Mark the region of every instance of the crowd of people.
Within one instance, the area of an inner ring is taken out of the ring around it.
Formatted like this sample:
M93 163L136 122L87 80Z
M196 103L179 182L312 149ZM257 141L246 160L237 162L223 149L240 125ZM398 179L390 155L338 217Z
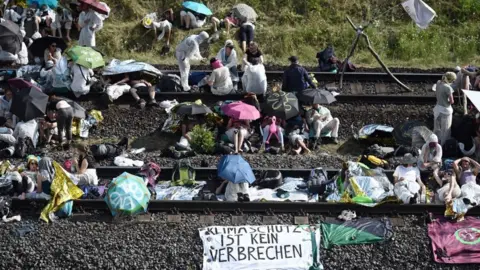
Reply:
M201 44L212 41L206 30L187 37L176 46L175 55L180 72L177 86L184 91L200 91L222 96L242 92L248 94L243 103L255 108L259 116L250 118L240 117L225 114L227 120L217 140L224 136L227 146L223 148L225 154L239 154L243 152L254 152L250 138L252 134L259 133L258 152L273 151L272 138L278 143L280 152L285 152L288 147L292 154L310 153L324 142L321 138L330 137L328 141L338 145L340 122L325 105L318 102L300 103L294 114L279 114L266 112L256 98L266 96L276 93L283 103L294 99L309 89L315 89L319 86L295 56L289 57L290 65L283 74L281 91L267 93L267 78L264 64L265 59L259 44L255 42L255 19L238 18L232 11L222 20L184 8L180 12L180 29L200 29L210 20L216 33L220 27L225 27L228 35L232 27L238 27L240 32L239 46L242 52L235 51L235 40L228 39L214 58L208 59L212 73L197 79L192 77L190 70L192 61L206 61L200 50ZM54 10L45 5L39 6L35 1L26 9L18 8L13 0L1 18L18 24L24 37L22 47L15 59L20 64L35 63L40 66L39 85L42 91L49 94L49 102L41 120L33 119L25 122L12 112L13 89L6 88L0 99L0 152L3 158L14 156L24 157L39 146L51 143L53 137L60 150L68 150L72 142L72 123L74 118L73 105L57 95L59 90L56 81L64 81L64 74L57 74L63 64L68 67L70 82L62 85L78 96L88 94L95 82L102 82L104 88L128 85L128 90L141 108L146 106L159 107L155 97L157 91L169 92L170 88L161 89L156 83L165 77L146 77L140 72L126 72L116 76L98 76L97 72L74 61L65 59L64 52L56 42L50 42L43 52L43 57L33 57L28 48L37 39L45 38L49 35L71 40L71 29L75 25L80 32L78 44L84 47L95 47L95 33L102 29L104 20L109 17L84 3L73 5L78 8L74 13L70 8L62 7ZM452 121L454 98L454 90L474 88L478 86L477 72L462 68L458 73L447 72L435 86L437 102L433 110L434 119L432 131L423 127L412 131L412 151L406 153L393 174L395 195L404 203L419 203L421 196L427 193L426 183L420 172L429 172L437 185L436 201L448 203L461 197L466 204L473 206L480 202L480 187L476 182L480 163L469 157L458 157L458 153L451 155L452 149L458 150L458 143L452 137ZM72 174L79 184L97 185L98 179L91 169L95 169L95 159L118 156L128 143L123 142L118 144L105 144L92 146L76 145L78 155L73 161ZM16 177L18 194L34 194L32 187L37 187L37 193L44 197L50 193L48 184L52 179L52 161L47 158L39 159L29 155L26 170ZM180 140L173 149L174 154L191 152L191 133L195 126L204 123L202 117L190 115L181 120ZM143 23L161 32L157 39L167 38L166 45L169 49L174 17L174 11L169 9L148 17L153 21ZM321 71L336 71L342 64L336 57L331 46L317 54ZM476 128L466 139L476 138L473 144L474 151L466 156L480 157L480 131ZM104 3L98 2L106 11L110 10ZM476 82L472 85L465 81L470 78ZM148 93L148 102L140 97ZM354 70L354 66L347 62L349 69ZM240 68L244 75L238 76ZM63 37L62 28L66 30Z

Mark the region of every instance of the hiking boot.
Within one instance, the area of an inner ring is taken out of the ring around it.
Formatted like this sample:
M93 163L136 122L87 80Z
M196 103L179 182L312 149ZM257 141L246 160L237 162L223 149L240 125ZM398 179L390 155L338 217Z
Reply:
M332 137L332 143L338 145L339 143L339 141L337 137Z
M240 193L237 193L237 201L239 202L243 202L244 200L244 194Z
M250 199L248 194L243 194L243 202L250 202Z
M159 104L155 101L157 100L152 100L148 102L147 106L150 107L159 107Z
M416 204L417 203L418 193L416 194L412 197L410 199L410 204Z
M144 109L146 105L146 101L143 99L141 99L137 101L137 106L138 104L139 108Z
M117 144L117 146L127 146L129 143L128 137L123 137Z

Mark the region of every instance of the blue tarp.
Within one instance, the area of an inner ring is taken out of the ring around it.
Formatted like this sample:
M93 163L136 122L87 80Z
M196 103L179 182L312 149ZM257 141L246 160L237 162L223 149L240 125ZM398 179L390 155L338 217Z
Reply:
M145 72L160 76L162 73L161 71L149 64L142 62L138 62L134 60L129 60L121 61L114 58L109 64L109 65L104 68L103 75L115 75L128 73L139 72Z

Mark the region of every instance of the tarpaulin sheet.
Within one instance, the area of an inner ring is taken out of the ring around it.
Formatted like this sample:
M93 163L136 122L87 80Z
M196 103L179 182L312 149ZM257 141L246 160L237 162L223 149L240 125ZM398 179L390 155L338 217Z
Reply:
M369 244L374 243L383 242L388 240L393 237L393 232L392 225L389 219L371 218L362 218L354 220L348 221L339 220L335 220L327 222L322 222L321 226L322 230L323 247L328 249L335 245L339 246L344 245Z
M459 222L453 221L449 221L444 218L437 219L428 225L428 234L431 239L434 256L434 260L439 263L454 264L467 264L480 263L480 221L478 218L470 217L466 217L463 221Z
M161 71L149 64L142 62L138 62L134 60L128 60L122 61L115 59L113 59L108 66L104 67L103 75L113 75L129 73L138 72L146 72L151 74L160 76L162 73Z

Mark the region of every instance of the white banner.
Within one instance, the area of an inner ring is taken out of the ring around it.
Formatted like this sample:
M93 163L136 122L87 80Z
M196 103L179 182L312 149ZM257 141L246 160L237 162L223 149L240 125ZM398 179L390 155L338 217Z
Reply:
M404 2L403 1L402 5L405 10L420 29L426 29L431 22L436 16L436 12L429 6L421 0L408 0Z
M276 269L303 270L308 269L315 263L317 269L324 269L319 260L320 234L320 226L312 226L274 225L265 225L263 226L215 226L199 229L199 233L204 246L203 263L203 270L233 270Z

